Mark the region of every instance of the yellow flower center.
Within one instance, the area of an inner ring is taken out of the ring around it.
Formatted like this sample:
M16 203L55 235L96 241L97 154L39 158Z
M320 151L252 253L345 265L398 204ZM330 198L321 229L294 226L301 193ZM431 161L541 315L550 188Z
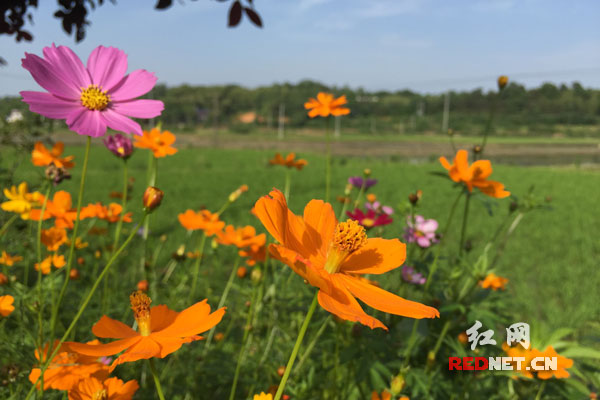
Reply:
M151 299L142 291L138 290L130 295L130 299L131 307L134 313L134 316L138 325L138 329L139 333L143 336L149 336L151 332L151 324L150 307Z
M365 218L361 221L362 223L362 225L369 228L373 226L375 222L373 219L369 218Z
M108 394L106 389L102 389L97 391L93 394L92 400L108 400Z
M125 153L125 151L123 147L118 147L117 150L118 153L122 155L126 154Z
M110 96L106 92L101 90L101 88L96 85L91 85L87 88L82 90L80 98L82 105L90 110L103 110L107 107L110 100Z
M326 262L324 268L328 273L332 274L338 271L340 266L347 256L364 246L367 242L367 237L364 226L362 226L356 221L348 219L346 222L341 222L336 226L332 242L330 244Z

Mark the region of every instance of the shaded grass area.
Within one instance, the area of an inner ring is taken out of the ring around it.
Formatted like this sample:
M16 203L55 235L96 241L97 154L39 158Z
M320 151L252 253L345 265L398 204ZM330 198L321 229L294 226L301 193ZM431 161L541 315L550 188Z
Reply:
M514 304L514 322L524 321L548 335L559 328L585 329L587 322L599 319L600 311L595 293L600 285L600 272L598 261L600 254L600 227L596 212L600 189L600 172L571 169L500 166L495 166L492 178L502 181L515 196L522 197L532 185L539 197L552 197L551 210L536 210L526 215L509 241L496 269L498 274L510 279L507 291ZM224 220L235 225L251 224L263 231L258 221L250 212L253 202L274 187L283 189L285 172L282 168L267 166L273 152L203 149L181 149L176 156L160 159L157 186L166 192L163 205L153 216L151 228L154 240L163 234L168 235L162 251L170 254L188 240L185 230L177 222L177 214L189 208L196 209L204 206L214 211L220 208L230 192L242 184L249 184L250 190L223 215ZM448 180L430 173L443 170L437 163L411 164L373 159L336 158L334 162L332 194L341 196L348 176L362 174L363 168L371 168L379 183L372 190L381 202L395 207L418 188L423 190L422 204L418 212L428 218L435 218L443 224L458 190ZM472 202L467 238L472 242L471 261L475 261L489 239L508 214L509 199L491 200L477 195ZM121 163L101 146L92 146L84 204L99 201L109 203L109 192L122 188ZM298 214L311 198L323 198L325 163L324 157L310 154L300 154L310 162L304 171L292 171L291 208ZM147 152L137 151L129 162L131 175L136 179L129 208L139 217L141 213L140 198L145 187ZM21 163L14 176L15 181L27 180L34 187L41 179L41 169L31 166L27 156L2 153L6 163L20 156ZM457 246L462 208L460 204L447 246ZM383 236L389 238L402 236L403 221L398 217L392 225L387 227ZM77 193L80 169L79 163L74 170L73 180L59 187L72 193ZM80 164L83 157L83 147L69 147L64 154L74 154ZM342 205L335 204L337 214Z

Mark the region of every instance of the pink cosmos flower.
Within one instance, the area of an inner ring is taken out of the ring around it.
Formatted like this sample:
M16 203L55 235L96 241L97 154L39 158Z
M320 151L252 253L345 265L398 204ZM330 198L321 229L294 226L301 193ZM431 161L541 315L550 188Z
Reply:
M406 265L404 265L401 272L403 280L404 280L409 283L417 285L422 285L426 283L426 278L421 274L417 272L416 271L414 267Z
M404 238L408 243L412 243L416 242L421 248L426 248L438 242L435 231L438 229L438 222L433 219L424 219L424 217L420 215L416 215L414 225L409 215L407 218L407 226L405 230Z
M389 224L393 222L393 219L386 214L378 214L373 210L368 210L365 214L361 209L357 208L352 212L348 211L346 212L347 216L356 221L366 229L369 229L377 226L381 226Z
M157 79L154 74L144 70L136 70L127 75L127 55L117 48L100 46L93 50L88 59L87 68L72 50L64 46L43 48L43 58L27 53L22 61L22 66L29 71L34 79L46 92L24 91L20 92L24 102L28 104L31 111L52 119L65 119L69 129L81 135L100 137L106 133L107 127L121 132L142 135L142 129L138 123L129 118L153 118L161 114L165 104L158 100L136 99L150 91L154 86Z

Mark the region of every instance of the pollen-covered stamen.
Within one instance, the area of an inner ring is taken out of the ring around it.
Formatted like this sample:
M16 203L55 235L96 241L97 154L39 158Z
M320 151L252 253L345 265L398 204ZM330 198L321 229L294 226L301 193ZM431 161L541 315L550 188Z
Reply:
M106 389L102 389L97 391L93 394L92 400L108 400L108 393Z
M326 262L324 269L331 274L338 271L341 264L347 256L364 246L367 242L367 237L364 226L362 226L356 221L350 219L345 222L341 222L336 226L333 238L330 244Z
M151 334L150 315L150 307L151 299L142 291L138 290L130 295L130 299L131 307L134 313L134 316L138 325L138 329L139 333L143 336L147 336Z
M82 90L80 98L82 105L90 110L104 110L108 105L110 101L110 96L104 91L102 91L102 88L96 85L91 85L86 88Z

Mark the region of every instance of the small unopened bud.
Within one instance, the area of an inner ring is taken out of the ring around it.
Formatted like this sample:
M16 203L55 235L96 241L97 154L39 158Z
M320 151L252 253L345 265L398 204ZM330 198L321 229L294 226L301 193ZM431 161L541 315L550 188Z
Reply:
M216 239L217 238L213 238L211 242L211 247L213 250L218 248L219 244Z
M76 269L74 268L70 270L69 277L72 280L78 280L80 277L79 271Z
M427 357L427 365L428 367L432 367L435 361L436 357L436 356L435 352L431 350L431 351L428 352Z
M368 193L366 197L367 199L370 203L374 203L377 199L376 195L371 193L369 195Z
M172 254L172 258L176 260L176 261L180 261L185 260L186 256L185 249L185 244L184 246L183 244L178 247L177 251Z
M455 132L454 131L453 129L448 129L447 133L449 136L453 136Z
M164 192L159 189L155 187L149 186L145 191L143 197L143 206L146 212L151 212L160 205L164 196Z
M506 86L508 83L509 79L507 76L503 75L499 77L498 78L497 82L499 90L503 90Z
M480 154L482 150L483 150L481 146L479 145L475 145L473 148L473 153L478 154L479 152Z
M372 172L371 169L367 168L365 169L364 169L363 173L365 177L369 177L370 176Z
M241 279L245 277L247 273L247 269L244 267L242 266L238 268L236 274L237 272L237 276Z
M64 180L72 178L70 174L65 168L55 166L52 162L45 170L45 175L48 180L52 181L55 186L62 182Z
M216 333L214 337L215 341L219 342L223 340L225 335L221 332L217 332L219 333Z
M260 268L256 267L252 269L251 278L252 282L257 283L258 283L261 281L262 277L262 272Z
M8 283L8 278L5 274L1 273L0 274L0 285L6 285L4 284Z
M468 337L466 333L467 332L461 332L457 337L458 341L463 344L466 344L468 341Z
M353 185L351 184L347 184L345 187L345 188L344 192L345 196L349 196L349 195L351 192L353 188Z
M236 190L230 194L228 199L230 203L232 203L236 201L244 192L248 191L248 186L244 184L245 185L242 185Z
M471 240L466 240L464 244L464 249L466 252L470 252L472 249L473 245Z
M96 250L94 253L94 256L96 259L100 259L102 255L102 252L100 250Z
M147 280L142 280L137 283L137 289L140 291L147 292L149 287L149 284Z
M77 260L77 264L83 266L85 263L85 259L82 257L78 257Z
M283 377L283 376L285 372L285 368L286 370L285 366L279 366L277 370L277 374L279 377Z
M422 190L418 189L415 193L411 193L408 197L409 202L414 206L415 205L418 203L422 196Z
M392 379L390 388L391 392L394 396L398 396L401 393L405 386L405 380L402 374L399 374Z

